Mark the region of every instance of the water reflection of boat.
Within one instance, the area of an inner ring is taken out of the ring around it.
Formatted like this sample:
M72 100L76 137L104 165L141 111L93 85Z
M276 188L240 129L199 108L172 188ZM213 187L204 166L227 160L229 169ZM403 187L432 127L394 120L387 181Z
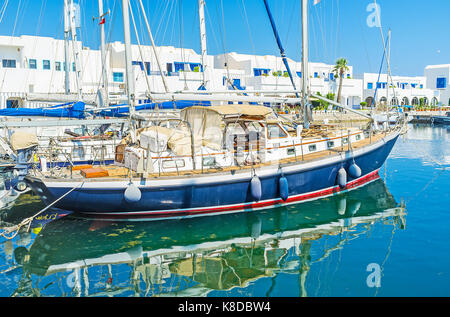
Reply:
M403 214L382 180L378 179L364 187L343 195L305 203L301 206L291 206L256 213L232 214L215 217L206 217L156 222L106 222L93 219L82 219L68 216L47 224L36 238L25 258L24 268L26 272L47 276L65 272L74 276L73 290L91 295L104 295L113 290L110 296L123 294L127 291L149 296L192 296L205 295L214 290L226 290L236 287L243 287L252 281L283 272L294 272L298 274L302 296L306 294L304 284L311 262L308 252L314 242L324 236L335 235L361 224L368 224L391 217L397 218ZM114 266L127 265L131 273L113 276ZM338 245L323 251L324 257L343 246ZM145 289L141 289L143 280ZM94 281L98 288L93 287Z

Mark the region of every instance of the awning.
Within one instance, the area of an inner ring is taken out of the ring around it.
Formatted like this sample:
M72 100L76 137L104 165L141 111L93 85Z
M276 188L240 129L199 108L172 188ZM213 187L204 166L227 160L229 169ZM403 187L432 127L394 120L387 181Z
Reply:
M258 116L265 117L272 113L272 109L268 107L255 105L248 105L240 104L242 105L236 104L238 105L232 104L234 105L211 106L207 107L199 106L195 106L187 108L182 111L187 112L193 110L199 110L212 111L217 113L223 116L229 115L244 116L252 116L250 117Z

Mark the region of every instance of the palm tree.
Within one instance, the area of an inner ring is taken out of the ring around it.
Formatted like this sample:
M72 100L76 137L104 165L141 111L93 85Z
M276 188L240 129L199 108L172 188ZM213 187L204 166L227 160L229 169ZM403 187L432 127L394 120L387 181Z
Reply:
M336 64L333 69L334 75L336 78L340 77L339 83L339 87L337 97L337 102L341 104L341 96L343 81L345 72L349 70L348 63L346 59L344 58L339 58L336 62Z

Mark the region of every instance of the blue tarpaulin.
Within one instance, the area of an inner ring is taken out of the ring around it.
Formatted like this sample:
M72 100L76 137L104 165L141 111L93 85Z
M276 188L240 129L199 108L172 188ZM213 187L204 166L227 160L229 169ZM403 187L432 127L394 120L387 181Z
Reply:
M147 103L134 106L136 111L149 110L155 110L156 106L160 109L182 109L193 106L198 105L205 106L209 106L211 105L209 101L167 101L169 102L155 103ZM121 117L126 116L129 112L129 108L127 104L121 104L123 105L112 106L108 109L96 114L102 116L115 117Z
M85 103L81 102L76 102L74 103L69 103L53 106L42 108L14 108L0 109L0 116L32 116L55 117L84 118L85 118Z

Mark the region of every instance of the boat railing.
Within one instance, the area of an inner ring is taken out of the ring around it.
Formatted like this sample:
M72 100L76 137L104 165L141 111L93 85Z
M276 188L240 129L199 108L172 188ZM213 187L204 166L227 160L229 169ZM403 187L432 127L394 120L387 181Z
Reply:
M364 146L378 141L397 129L402 129L403 125L397 124L381 130L375 130L372 125L358 131L339 129L341 133L328 138L317 139L304 137L299 140L292 139L292 144L272 144L266 147L253 146L250 141L248 144L235 145L231 148L225 148L221 151L212 151L206 154L200 146L200 151L195 152L195 141L190 124L182 119L169 118L170 121L175 121L185 124L189 131L191 138L191 153L187 155L170 155L164 156L160 153L151 157L153 166L152 171L148 171L147 163L144 172L147 176L153 175L162 176L178 176L198 172L206 174L229 170L243 170L277 164L288 164L300 162L304 163L337 155L347 152L353 152L358 146L359 141L367 140ZM74 158L72 146L50 146L35 153L35 157L45 156L49 159L50 173L51 178L61 173L61 166L74 167ZM101 165L105 165L105 152L101 151L94 152L97 145L91 145L91 162L97 162ZM279 150L285 148L287 156L268 155L270 151ZM132 170L124 165L119 164L129 170L127 174L142 174ZM114 143L112 153L113 159L118 144ZM320 147L319 143L330 142L335 145L330 146L326 143ZM160 120L157 125L162 125L166 120ZM364 138L356 138L363 132ZM147 150L146 163L150 153ZM70 176L72 179L72 168L70 168ZM61 157L65 158L62 163ZM170 165L172 167L164 167Z
M215 172L226 169L241 170L269 164L274 164L278 161L281 163L304 162L323 158L338 155L345 152L352 152L355 148L352 144L360 140L351 141L351 137L360 134L361 132L352 133L348 129L347 134L343 133L339 136L317 140L312 140L302 139L298 144L293 140L292 145L285 145L262 149L257 147L245 146L236 146L232 149L210 153L203 153L202 150L194 155L182 155L160 156L152 157L152 159L157 161L158 169L156 173L160 176L166 173L171 173L175 172L178 177L185 172L191 172L197 169L195 164L199 163L198 170L202 173ZM263 151L278 149L285 148L291 151L293 157L284 157L278 160L263 161L261 157ZM365 136L365 139L369 138L369 144L380 140L380 136L385 135L397 129L398 127L383 131L376 131L371 128L363 132ZM325 147L325 150L317 151L308 151L304 146L312 146L331 140L341 140L340 144L332 148ZM193 170L179 168L177 161L187 159L191 159L193 163ZM219 165L216 161L209 159L229 153L230 159L227 165L223 164ZM175 162L174 169L170 171L166 168L161 168L167 160ZM205 165L205 161L211 161L213 162ZM374 134L378 137L373 139Z

